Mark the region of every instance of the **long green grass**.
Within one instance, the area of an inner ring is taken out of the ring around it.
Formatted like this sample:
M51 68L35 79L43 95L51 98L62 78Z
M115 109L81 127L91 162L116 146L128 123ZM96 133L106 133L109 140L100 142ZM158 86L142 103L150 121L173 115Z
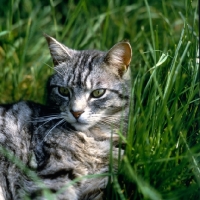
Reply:
M124 39L129 39L133 49L132 70L133 83L130 116L129 131L126 139L122 138L127 143L125 155L120 164L118 175L111 172L112 180L107 189L106 198L116 200L131 199L200 199L200 157L199 104L200 100L199 93L199 65L196 58L199 40L198 13L197 9L198 5L198 0L160 0L155 1L151 0L122 0L98 0L94 1L88 0L70 0L66 2L59 0L42 1L36 0L0 0L0 103L7 103L22 100L32 100L37 102L44 103L44 90L47 78L52 72L49 51L42 33L52 35L71 48L78 49L108 49L117 42Z

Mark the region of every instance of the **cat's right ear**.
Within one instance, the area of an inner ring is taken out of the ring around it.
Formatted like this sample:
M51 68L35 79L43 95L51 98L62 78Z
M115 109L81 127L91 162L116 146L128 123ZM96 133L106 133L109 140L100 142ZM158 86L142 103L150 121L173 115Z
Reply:
M73 51L74 50L70 49L57 41L56 39L46 34L44 34L45 37L48 43L49 48L53 61L53 62L55 66L58 65L58 64L68 60L72 58L73 52Z

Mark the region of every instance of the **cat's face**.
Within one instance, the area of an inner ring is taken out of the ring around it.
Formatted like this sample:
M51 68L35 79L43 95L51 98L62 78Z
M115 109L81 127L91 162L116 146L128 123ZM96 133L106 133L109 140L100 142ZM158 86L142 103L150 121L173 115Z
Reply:
M55 74L50 78L49 85L49 104L58 108L61 116L77 130L84 131L89 129L95 125L104 126L114 126L119 125L122 114L121 115L122 110L128 107L129 101L129 73L127 69L130 63L131 57L131 48L129 42L123 42L116 44L109 52L102 52L94 50L78 51L69 49L57 41L53 38L46 36L55 66Z

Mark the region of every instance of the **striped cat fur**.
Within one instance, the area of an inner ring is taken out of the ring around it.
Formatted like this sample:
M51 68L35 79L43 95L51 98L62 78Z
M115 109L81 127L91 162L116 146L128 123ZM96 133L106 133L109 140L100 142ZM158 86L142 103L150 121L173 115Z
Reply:
M13 104L0 106L0 200L10 200L23 199L27 196L31 199L46 199L42 187L37 184L12 161L5 154L5 150L9 151L10 155L20 160L24 165L31 169L37 174L41 181L52 193L56 199L71 200L98 200L103 199L104 190L107 184L108 176L99 176L95 178L82 178L84 176L97 174L99 175L109 173L109 159L111 152L113 156L113 169L117 171L117 166L119 138L117 132L120 129L125 136L127 129L129 107L130 81L130 71L129 67L132 54L131 45L126 41L120 42L113 46L108 52L104 52L96 50L86 50L80 51L70 49L62 44L52 37L45 35L54 64L55 73L49 79L47 86L47 101L46 105L42 105L31 102L20 102ZM70 181L80 178L80 180L70 185ZM111 142L113 146L111 151L110 146ZM61 188L62 192L58 192Z

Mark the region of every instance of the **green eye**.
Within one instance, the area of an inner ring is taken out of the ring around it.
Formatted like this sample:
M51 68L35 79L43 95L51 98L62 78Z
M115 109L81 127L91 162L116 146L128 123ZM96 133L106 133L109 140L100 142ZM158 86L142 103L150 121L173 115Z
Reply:
M101 98L99 97L103 96L103 94L104 94L106 90L104 89L96 89L98 90L94 90L91 94L92 97L95 98Z
M58 89L59 93L63 96L68 96L69 98L70 93L69 89L65 87L58 87Z

